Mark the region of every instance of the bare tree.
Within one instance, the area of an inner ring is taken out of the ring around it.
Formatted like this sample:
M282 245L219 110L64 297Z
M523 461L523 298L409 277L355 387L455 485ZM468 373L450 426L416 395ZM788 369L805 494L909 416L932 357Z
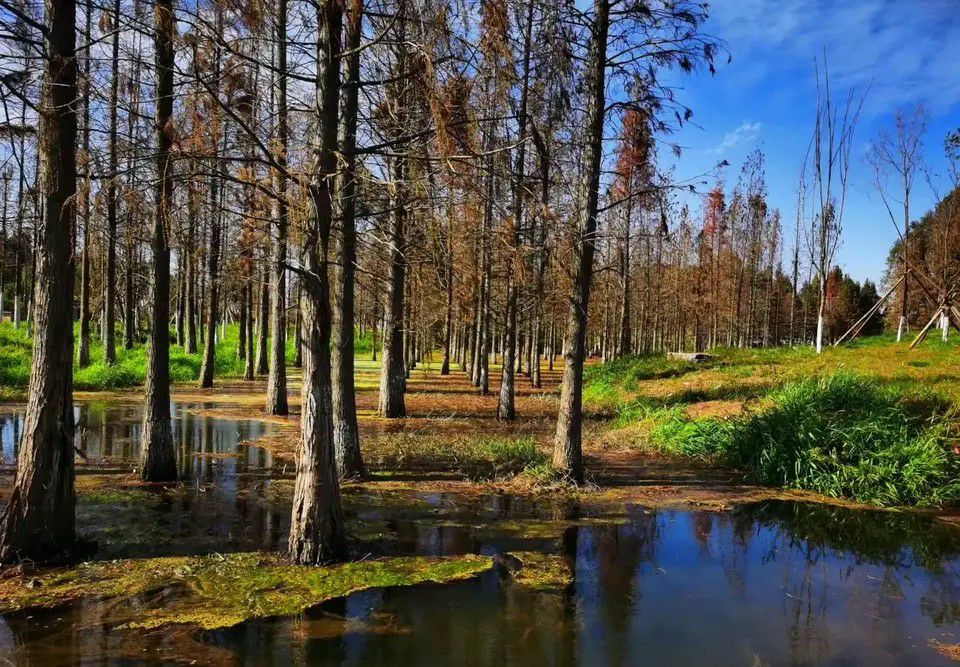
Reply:
M312 177L309 187L312 207L303 236L305 266L301 276L304 292L301 300L303 335L304 339L301 438L297 454L297 466L289 541L290 558L299 564L321 564L343 560L346 556L345 532L336 466L333 436L330 344L332 323L330 291L329 257L332 220L339 109L339 66L342 17L339 0L320 0L317 8L318 30L318 61L315 98L316 132L312 148Z
M827 298L827 280L841 239L850 165L850 157L855 132L865 96L858 96L853 89L849 90L843 103L839 105L833 101L828 68L825 57L821 69L819 60L815 65L817 80L816 111L814 129L806 165L810 185L809 193L813 200L810 209L812 214L805 231L811 266L817 276L819 293L815 345L818 354L822 352L824 335L824 316Z
M911 223L910 214L911 195L915 176L922 166L922 141L926 128L927 114L923 106L918 104L909 116L902 111L896 111L894 118L894 131L885 128L880 131L870 147L869 158L874 168L876 177L876 187L886 210L901 240L901 290L900 313L897 330L897 342L901 340L908 326L909 308L909 236ZM902 208L902 226L892 206L897 204Z
M26 412L13 489L0 521L0 562L50 559L72 548L75 539L74 432L72 397L73 367L73 311L74 259L72 236L75 220L77 115L76 0L47 0L44 37L44 74L39 108L40 122L38 137L42 216L37 236L36 294L33 357Z
M172 125L173 99L174 40L177 31L172 0L157 0L155 11L156 106L157 166L158 184L156 189L152 241L154 271L153 280L152 318L145 392L146 400L140 461L141 467L141 478L147 481L173 481L178 476L171 426L170 399L170 333L169 329L170 309L170 250L168 240L174 177L171 156L174 132Z

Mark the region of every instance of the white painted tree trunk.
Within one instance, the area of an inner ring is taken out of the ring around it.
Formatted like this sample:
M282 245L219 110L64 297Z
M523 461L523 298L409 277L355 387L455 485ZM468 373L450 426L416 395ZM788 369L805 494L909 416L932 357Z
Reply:
M823 344L824 322L824 318L822 314L818 314L816 337L815 345L816 347L816 353L818 354L822 353Z
M903 336L906 331L907 325L906 317L901 315L899 319L897 333L897 342L901 342Z
M947 343L949 335L949 325L950 327L949 319L945 311L942 311L941 314L940 326L942 334L942 341Z

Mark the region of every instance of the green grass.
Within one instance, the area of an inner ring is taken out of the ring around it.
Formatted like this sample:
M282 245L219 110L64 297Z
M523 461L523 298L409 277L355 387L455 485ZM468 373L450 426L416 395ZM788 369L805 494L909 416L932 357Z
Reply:
M936 336L911 351L907 342L897 343L892 334L862 339L816 354L810 346L760 349L713 349L711 361L695 364L669 359L663 354L632 357L587 367L584 403L594 414L613 418L613 425L635 427L657 449L672 454L691 456L741 468L756 482L799 488L881 505L960 505L960 457L952 452L960 433L957 414L960 410L960 346L955 339L944 344Z
M140 387L145 381L147 358L146 346L139 344L128 350L123 348L121 339L117 348L117 359L114 365L104 363L104 347L97 336L91 342L91 364L83 369L74 364L74 388L80 390L108 390ZM0 398L17 398L28 385L31 371L32 343L25 326L15 329L11 323L3 321L0 325ZM227 325L223 336L217 341L215 376L219 378L236 378L244 376L244 362L236 355L239 332L239 325ZM198 381L202 360L202 345L196 354L188 354L171 339L170 372L172 382L185 383ZM373 341L369 332L356 338L356 354L369 354ZM288 335L286 341L286 357L288 365L292 365L295 357L294 336Z
M940 506L960 503L960 457L951 450L950 425L956 426L957 410L951 402L934 394L911 393L873 378L841 371L830 375L791 381L767 393L759 408L733 419L693 419L676 410L657 423L650 433L652 443L666 452L710 458L743 469L751 479L762 484L797 488L884 506L907 505Z
M12 324L3 321L0 325L0 386L9 391L15 389L28 386L31 369L32 342L27 334L25 326L15 330Z
M636 391L639 381L679 377L691 371L708 367L711 363L694 363L681 360L669 359L663 354L653 354L626 357L603 364L588 365L585 370L584 379L584 402L602 410L618 410L624 403L624 394Z
M100 390L129 388L143 385L146 368L146 347L139 344L128 350L118 345L116 364L108 365L104 360L104 348L99 339L93 339L91 347L91 364L81 369L74 361L74 388L81 390ZM25 328L16 329L9 323L0 323L0 387L8 389L22 389L28 385L31 370L32 342ZM238 326L227 327L226 336L218 343L216 374L221 377L240 376L243 371L242 363L236 356ZM177 345L171 343L170 358L171 379L175 382L189 382L198 379L202 357L200 353L188 355Z

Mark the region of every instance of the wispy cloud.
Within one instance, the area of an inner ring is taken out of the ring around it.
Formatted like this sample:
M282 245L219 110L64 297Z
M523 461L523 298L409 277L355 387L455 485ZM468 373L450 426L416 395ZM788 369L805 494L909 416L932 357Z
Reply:
M783 0L773 3L768 0L726 0L712 4L711 29L727 42L735 60L736 76L744 77L746 83L788 75L813 78L813 59L826 50L833 82L839 86L870 87L867 110L882 112L918 101L925 101L932 107L947 109L960 102L960 79L957 75L956 58L951 56L960 42L960 17L956 0L924 0L920 3L897 0Z
M725 133L720 143L715 147L709 150L708 153L719 155L743 145L748 145L757 141L761 135L762 127L762 123L758 122L752 123L749 121L744 121L741 125L732 131Z

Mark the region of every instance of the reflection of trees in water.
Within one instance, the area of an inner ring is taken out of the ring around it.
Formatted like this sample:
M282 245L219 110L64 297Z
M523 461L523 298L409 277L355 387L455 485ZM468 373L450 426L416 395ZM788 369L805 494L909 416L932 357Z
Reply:
M816 561L802 556L804 561L798 580L796 570L787 563L783 570L784 612L789 621L788 630L788 640L793 664L804 664L816 660L825 655L829 647L827 618L829 589L828 578ZM820 572L814 572L819 568Z
M586 645L601 652L597 655L580 656L581 659L611 661L628 654L632 638L630 627L635 618L642 593L641 566L653 562L658 548L660 529L657 513L652 512L631 514L631 523L598 525L568 528L563 537L564 554L575 554L575 587L577 596L574 602L577 615L574 622L574 635L580 634L587 641Z
M737 512L775 532L781 545L804 550L808 558L815 561L830 557L832 552L848 553L854 558L854 562L905 567L916 564L933 573L942 571L946 563L960 558L960 531L920 515L876 510L858 510L812 503L801 503L785 501L770 501L740 508Z
M827 620L828 612L855 615L863 621L857 628L874 647L893 655L902 649L903 638L909 635L907 609L902 603L907 597L905 586L912 587L916 578L913 568L923 568L929 583L920 600L919 611L937 624L956 622L960 617L960 593L957 582L956 564L960 551L960 533L922 516L889 512L857 510L815 504L771 501L739 510L738 514L756 523L771 534L771 562L778 554L784 562L783 581L786 609L790 619L790 645L797 662L815 661L826 655L831 628ZM830 609L830 583L845 582L848 592ZM800 558L803 562L800 577L794 564Z
M701 554L706 555L710 555L710 539L715 517L706 512L694 512L692 519L693 536L700 547Z
M722 528L721 539L715 540L718 558L722 567L723 575L729 590L734 597L741 597L746 593L748 553L751 540L755 533L754 523L737 514L708 512L697 512L701 516Z
M922 613L929 618L936 626L949 625L960 623L960 585L958 572L952 571L948 573L940 573L930 578L928 585L921 597L920 606Z

